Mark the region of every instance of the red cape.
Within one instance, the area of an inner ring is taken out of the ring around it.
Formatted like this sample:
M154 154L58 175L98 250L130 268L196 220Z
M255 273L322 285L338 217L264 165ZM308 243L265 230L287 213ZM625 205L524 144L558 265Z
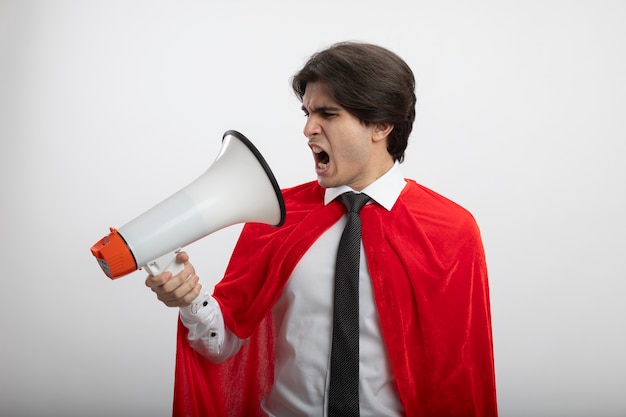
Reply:
M375 204L367 205L362 211L362 237L383 334L401 399L407 416L497 416L490 308L486 264L479 230L472 216L463 208L434 192L409 180L392 210L388 211ZM236 356L219 365L211 364L192 349L186 341L187 330L179 321L173 416L262 416L259 404L273 383L274 331L271 318L271 310L297 263L314 241L344 214L345 209L339 201L323 205L324 190L315 181L283 191L287 213L285 224L279 228L258 224L246 224L235 248L224 278L215 288L214 295L222 309L226 326L240 338L250 340Z

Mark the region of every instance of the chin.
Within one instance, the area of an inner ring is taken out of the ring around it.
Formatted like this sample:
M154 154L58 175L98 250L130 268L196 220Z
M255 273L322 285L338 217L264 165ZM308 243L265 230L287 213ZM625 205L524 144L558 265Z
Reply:
M322 179L318 178L318 182L321 187L326 188L332 188L339 187L343 185L347 185L346 183L337 181L333 181L326 179Z
M318 178L317 180L319 185L324 188L332 188L337 186L327 179L319 177Z

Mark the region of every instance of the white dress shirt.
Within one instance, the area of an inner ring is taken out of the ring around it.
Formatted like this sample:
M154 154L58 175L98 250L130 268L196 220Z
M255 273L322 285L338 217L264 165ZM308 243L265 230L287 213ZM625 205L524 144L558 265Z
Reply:
M329 379L333 313L335 259L339 240L347 220L345 214L338 222L321 235L298 263L272 311L277 331L274 385L262 405L265 412L270 416L325 416ZM373 297L369 272L361 243L359 290L360 352L359 383L360 413L362 417L373 416L402 416L403 412L382 336L379 318ZM181 308L181 319L190 332L188 338L193 348L214 362L220 362L235 354L244 342L225 328L218 303L205 292L202 297L209 303L192 315L192 307ZM378 204L388 210L392 208L406 183L397 162L387 173L362 191L372 198L371 204ZM346 191L352 191L348 186L326 189L325 205Z

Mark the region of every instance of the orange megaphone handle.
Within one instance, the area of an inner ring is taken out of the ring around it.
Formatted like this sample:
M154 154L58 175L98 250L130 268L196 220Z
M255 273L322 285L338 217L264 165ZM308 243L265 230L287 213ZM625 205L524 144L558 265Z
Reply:
M124 276L138 269L134 256L123 238L114 227L110 228L111 233L100 240L91 247L91 252L98 262L104 272L109 278L114 279Z

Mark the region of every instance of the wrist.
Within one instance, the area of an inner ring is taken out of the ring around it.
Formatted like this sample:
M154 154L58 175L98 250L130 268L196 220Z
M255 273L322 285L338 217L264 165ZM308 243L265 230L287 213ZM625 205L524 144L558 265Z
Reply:
M208 317L212 309L212 304L217 302L210 296L208 289L204 286L202 286L199 295L188 305L180 308L181 316L189 321L201 321L205 318Z

